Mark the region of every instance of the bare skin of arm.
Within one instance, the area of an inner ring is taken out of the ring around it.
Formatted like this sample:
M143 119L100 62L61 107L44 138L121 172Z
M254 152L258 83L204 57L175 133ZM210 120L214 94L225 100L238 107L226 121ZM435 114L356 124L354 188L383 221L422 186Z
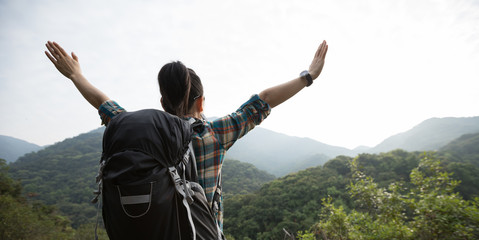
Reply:
M269 104L271 108L273 108L279 105L287 100L296 94L304 88L307 84L307 80L300 77L292 80L276 86L266 89L259 94L259 96L261 99ZM309 68L309 72L313 80L319 77L325 62L325 58L328 48L326 41L323 41L316 51L315 55L311 64Z
M65 51L60 45L55 42L48 41L46 45L48 51L44 51L46 55L61 74L68 78L73 82L75 86L83 96L91 105L97 109L99 108L101 104L109 99L104 93L92 85L82 74L78 58L73 52L69 56Z

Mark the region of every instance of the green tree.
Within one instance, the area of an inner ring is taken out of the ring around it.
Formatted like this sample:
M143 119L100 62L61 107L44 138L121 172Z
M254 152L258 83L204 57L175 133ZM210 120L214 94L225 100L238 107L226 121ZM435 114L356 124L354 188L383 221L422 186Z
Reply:
M391 183L387 189L379 187L372 178L367 176L358 169L358 157L352 162L353 180L349 187L351 196L357 200L357 210L352 210L349 214L345 213L341 206L337 207L332 204L331 199L323 200L323 209L320 221L313 227L311 232L315 233L317 238L322 239L477 239L479 235L479 216L478 199L471 201L463 200L459 194L454 192L454 188L458 185L459 181L452 179L450 173L443 171L439 161L431 154L427 154L419 161L419 166L411 171L410 176L412 188L407 191L401 184Z
M462 199L454 190L458 186L460 182L451 178L451 174L443 171L439 161L431 156L425 156L420 163L418 167L411 172L411 181L416 187L411 190L407 202L414 212L410 225L414 230L416 237L423 239L476 239L479 237L479 211L476 202L469 202Z

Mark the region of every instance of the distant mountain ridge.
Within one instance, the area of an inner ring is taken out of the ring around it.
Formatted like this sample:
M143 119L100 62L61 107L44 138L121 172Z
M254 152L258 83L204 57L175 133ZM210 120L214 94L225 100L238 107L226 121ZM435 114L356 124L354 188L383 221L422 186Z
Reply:
M259 127L257 127L235 143L231 149L226 153L226 158L234 159L253 164L260 169L265 170L277 176L281 176L293 172L310 167L321 165L330 159L338 155L354 156L355 152L346 148L329 145L307 138L294 137L279 133Z
M310 167L320 165L333 158L340 155L350 156L354 156L360 153L375 153L386 152L398 149L402 149L408 151L425 151L438 150L460 136L479 132L479 117L467 117L459 118L450 117L446 118L432 118L424 121L409 130L405 132L394 135L386 139L375 147L371 148L360 146L352 150L345 148L326 144L307 138L294 137L258 127L249 133L242 139L238 140L228 152L226 157L251 163L260 168L276 175L280 176Z
M428 119L417 125L410 130L402 133L397 134L388 138L373 148L366 150L366 152L373 153L385 152L399 148L408 151L418 151L437 150L444 146L455 139L465 134L475 133L479 132L479 117L466 117L460 118L448 117L446 118L434 118Z
M42 149L43 147L40 146L23 140L8 136L0 135L0 158L6 159L7 163L16 161L17 159L27 153L28 153Z

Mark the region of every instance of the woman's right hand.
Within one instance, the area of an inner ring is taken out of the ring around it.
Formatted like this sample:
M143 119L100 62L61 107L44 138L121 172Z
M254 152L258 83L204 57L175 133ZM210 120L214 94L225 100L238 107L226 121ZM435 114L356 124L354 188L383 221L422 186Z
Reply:
M61 73L66 77L72 80L77 76L81 75L81 70L80 65L78 61L78 58L72 51L71 58L60 45L55 42L48 41L46 44L48 51L45 51L46 56L47 56L57 69Z

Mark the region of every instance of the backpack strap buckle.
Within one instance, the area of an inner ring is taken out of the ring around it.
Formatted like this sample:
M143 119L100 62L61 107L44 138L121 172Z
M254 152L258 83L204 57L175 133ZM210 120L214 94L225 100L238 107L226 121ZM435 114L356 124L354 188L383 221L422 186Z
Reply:
M187 200L188 204L192 204L194 200L191 195L192 195L192 191L190 186L186 181L184 178L184 172L183 175L183 180L180 176L176 167L171 167L167 168L169 169L170 176L175 186L176 191L185 199Z

